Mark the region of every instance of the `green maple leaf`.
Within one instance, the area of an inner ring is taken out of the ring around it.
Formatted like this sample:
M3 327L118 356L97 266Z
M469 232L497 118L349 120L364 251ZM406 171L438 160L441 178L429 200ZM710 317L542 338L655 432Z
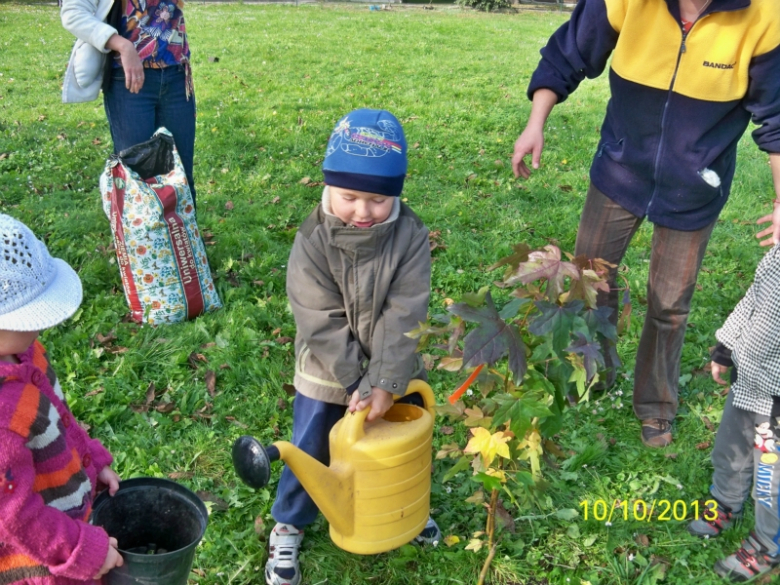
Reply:
M545 418L553 414L545 403L547 397L536 393L528 393L521 396L506 393L495 398L499 405L493 418L493 424L497 426L510 421L510 429L517 437L523 437L531 426L534 417Z
M540 301L535 303L540 312L530 321L528 329L531 333L540 337L552 336L552 348L556 353L560 353L569 345L572 333L578 324L578 320L583 322L579 314L585 304L578 300L560 306L556 304Z
M458 303L450 306L449 311L466 321L478 324L476 328L469 332L464 339L463 362L465 367L474 367L481 364L491 365L508 355L509 366L516 380L521 380L527 368L524 344L516 326L506 323L501 317L495 307L491 296L488 291L484 296L485 305L478 307L474 307L466 303Z

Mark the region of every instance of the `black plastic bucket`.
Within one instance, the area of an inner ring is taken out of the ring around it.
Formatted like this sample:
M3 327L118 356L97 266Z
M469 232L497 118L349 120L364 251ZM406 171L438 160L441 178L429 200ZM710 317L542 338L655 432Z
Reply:
M117 539L120 552L125 564L109 572L103 579L104 585L186 585L196 548L204 533L208 522L208 513L202 501L188 489L172 481L156 478L135 478L121 482L115 495L111 497L106 490L96 498L91 518L93 524L103 527L109 535Z

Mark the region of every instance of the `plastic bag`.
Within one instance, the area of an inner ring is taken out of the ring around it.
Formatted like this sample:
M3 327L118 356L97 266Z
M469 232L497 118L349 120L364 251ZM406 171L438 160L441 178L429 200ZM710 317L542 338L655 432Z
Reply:
M213 282L204 247L194 214L194 206L183 167L171 135L165 128L160 128L151 140L125 150L108 160L100 181L104 211L110 220L122 282L133 320L153 324L179 322L222 307ZM170 168L170 172L149 176L146 180L130 166L130 162L144 173ZM170 155L174 161L172 167L168 167L166 158Z

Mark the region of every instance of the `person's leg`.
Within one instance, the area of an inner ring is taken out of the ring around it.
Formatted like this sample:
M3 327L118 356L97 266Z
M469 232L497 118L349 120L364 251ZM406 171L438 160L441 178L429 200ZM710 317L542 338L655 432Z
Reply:
M289 467L285 466L277 490L277 494L271 512L277 523L272 530L269 540L269 553L265 571L265 582L270 585L299 585L301 578L298 560L298 553L303 537L303 528L314 521L318 513L318 508L301 483ZM329 465L329 432L336 422L344 416L345 406L327 403L306 397L298 393L295 398L293 409L293 432L292 443L300 449L325 465Z
M195 185L193 175L195 133L196 129L196 107L194 94L187 97L186 92L186 76L183 65L162 69L163 80L159 100L156 111L156 123L158 127L165 126L172 134L183 165L194 203L196 198Z
M124 71L119 68L113 70L112 77L108 91L104 95L104 105L114 146L114 153L118 153L122 150L139 143L149 140L156 129L155 111L160 89L160 78L158 70L146 69L143 87L137 95L126 89Z
M610 319L613 324L617 324L618 314L618 298L619 292L616 281L617 271L629 244L643 220L632 214L610 199L591 184L588 190L579 225L575 247L575 256L584 255L591 259L600 258L616 266L608 272L609 293L599 291L597 301L599 306L607 306L613 309ZM604 356L608 376L606 386L613 385L615 377L615 369L619 364L613 362L612 349Z
M754 425L754 414L733 406L733 394L728 394L721 422L717 432L711 457L714 470L710 492L718 502L726 506L734 513L739 513L749 495L753 477Z
M677 394L681 354L690 306L698 273L715 222L704 228L696 231L683 231L654 226L649 278L647 288L647 312L636 358L633 401L635 414L642 421L655 420L667 423L675 418L678 404ZM671 432L669 428L666 444L671 441ZM649 443L644 441L651 446L664 446Z
M292 444L325 465L329 465L330 460L329 445L329 434L331 429L344 415L346 408L342 405L331 404L310 398L296 393L293 409L293 423ZM309 525L316 519L319 510L298 479L289 467L285 466L277 490L276 498L271 511L272 515L277 522L294 525L299 528Z

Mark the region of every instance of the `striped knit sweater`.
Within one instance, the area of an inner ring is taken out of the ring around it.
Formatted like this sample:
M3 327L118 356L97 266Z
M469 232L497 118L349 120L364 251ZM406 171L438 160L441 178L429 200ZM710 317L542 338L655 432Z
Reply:
M25 353L17 356L21 364L0 363L0 585L71 585L93 583L92 577L101 569L108 550L108 537L104 529L87 524L99 472L112 461L111 455L97 440L93 440L81 429L68 408L43 346L37 340Z

